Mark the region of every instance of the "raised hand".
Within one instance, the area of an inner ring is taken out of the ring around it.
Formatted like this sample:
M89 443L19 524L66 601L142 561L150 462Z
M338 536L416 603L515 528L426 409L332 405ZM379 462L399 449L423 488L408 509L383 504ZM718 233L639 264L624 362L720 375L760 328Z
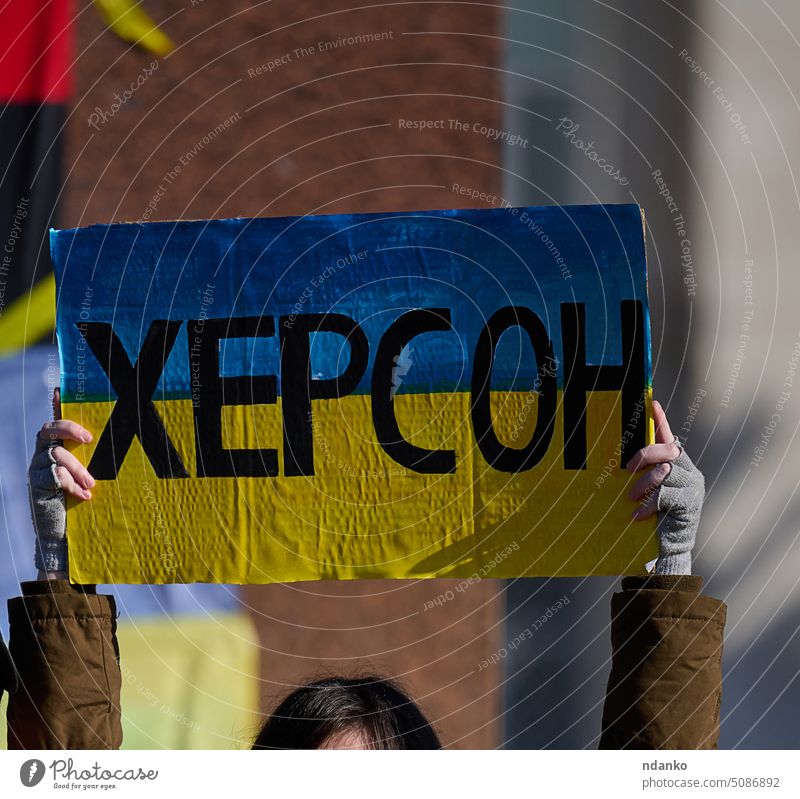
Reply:
M672 433L663 408L654 399L653 410L656 427L656 443L643 448L635 454L626 467L632 473L653 467L635 482L630 491L630 498L639 503L633 514L634 520L643 520L659 512L659 555L654 572L661 574L691 574L691 553L694 545L705 492L703 474L694 466L678 440Z
M54 421L44 424L37 435L35 451L28 470L29 492L34 528L36 533L35 564L40 573L40 578L55 577L66 577L67 563L66 530L66 493L81 501L91 499L91 489L94 485L94 480L77 458L62 445L66 439L86 444L92 440L91 434L75 422L61 419L60 392L56 390L53 397Z

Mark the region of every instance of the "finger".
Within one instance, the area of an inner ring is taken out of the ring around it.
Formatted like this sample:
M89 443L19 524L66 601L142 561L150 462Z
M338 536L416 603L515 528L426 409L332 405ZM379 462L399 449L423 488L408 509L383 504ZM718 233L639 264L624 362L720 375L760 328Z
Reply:
M667 444L672 442L675 438L672 432L665 413L662 406L657 400L653 400L653 412L655 424L655 442Z
M671 463L660 463L637 480L629 492L629 498L635 502L650 495L649 494L658 489L671 470Z
M60 419L55 421L46 423L41 429L38 435L40 440L44 442L53 442L67 439L82 443L89 443L92 439L92 435L75 421L65 420Z
M634 521L641 521L651 517L658 511L657 500L658 502L658 489L649 495L648 499L644 502L639 504L633 512L632 517Z
M61 413L61 401L60 388L55 388L53 392L52 402L53 416L54 420L59 420L62 418Z
M632 473L647 467L660 463L672 461L678 457L680 453L679 447L675 444L658 443L642 448L630 459L625 468Z
M77 484L84 488L89 489L93 487L95 482L88 471L73 453L61 446L57 446L52 449L52 456L58 465L66 468L70 473Z
M72 475L66 467L62 466L57 466L55 470L55 474L61 485L62 490L80 500L86 500L91 499L91 492L77 484Z

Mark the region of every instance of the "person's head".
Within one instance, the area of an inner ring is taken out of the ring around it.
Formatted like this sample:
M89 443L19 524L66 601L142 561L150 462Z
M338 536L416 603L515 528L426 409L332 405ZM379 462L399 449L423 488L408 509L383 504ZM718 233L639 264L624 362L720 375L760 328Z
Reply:
M441 745L437 735L417 705L398 687L389 681L373 675L359 678L330 678L316 681L292 691L268 718L253 744L253 749L440 749Z

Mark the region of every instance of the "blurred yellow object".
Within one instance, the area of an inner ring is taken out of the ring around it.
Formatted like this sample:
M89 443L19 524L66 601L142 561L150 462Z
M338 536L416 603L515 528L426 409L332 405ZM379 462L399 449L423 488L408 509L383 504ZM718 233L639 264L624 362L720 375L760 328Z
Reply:
M0 751L4 751L7 750L7 738L6 715L8 701L8 697L5 693L0 701Z
M36 284L28 294L17 298L0 315L0 355L9 355L35 343L51 332L55 325L55 276L51 273Z
M253 623L245 612L128 619L119 623L117 634L121 653L123 736L123 749L248 749L258 730L259 644Z
M168 36L162 32L135 0L94 0L95 5L106 23L112 31L122 39L138 45L158 56L165 56L174 49L174 44Z

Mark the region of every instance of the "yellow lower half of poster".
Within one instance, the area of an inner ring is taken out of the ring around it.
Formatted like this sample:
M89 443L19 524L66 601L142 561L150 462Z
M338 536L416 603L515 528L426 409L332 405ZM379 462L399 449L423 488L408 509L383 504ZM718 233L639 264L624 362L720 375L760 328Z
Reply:
M658 555L654 519L632 522L633 502L626 496L634 479L620 464L624 431L619 392L594 392L587 395L587 469L565 471L563 463L564 430L560 395L553 434L546 454L536 466L519 474L496 471L484 459L473 436L468 393L396 395L394 409L403 436L418 448L455 450L456 468L452 474L419 474L399 465L382 450L374 431L369 395L313 401L314 476L283 476L281 405L233 406L222 409L222 446L229 448L278 450L280 473L272 478L197 477L192 400L155 401L156 410L191 477L159 480L137 438L133 439L115 480L96 483L93 501L69 505L68 521L71 580L83 583L153 583L188 582L263 583L321 579L554 576L643 573L645 563ZM538 422L536 392L493 392L492 419L498 440L513 449L525 446ZM76 420L94 434L94 443L74 447L75 454L87 465L115 403L64 404L64 417ZM652 421L648 423L648 443L653 441ZM645 413L652 418L649 399Z

